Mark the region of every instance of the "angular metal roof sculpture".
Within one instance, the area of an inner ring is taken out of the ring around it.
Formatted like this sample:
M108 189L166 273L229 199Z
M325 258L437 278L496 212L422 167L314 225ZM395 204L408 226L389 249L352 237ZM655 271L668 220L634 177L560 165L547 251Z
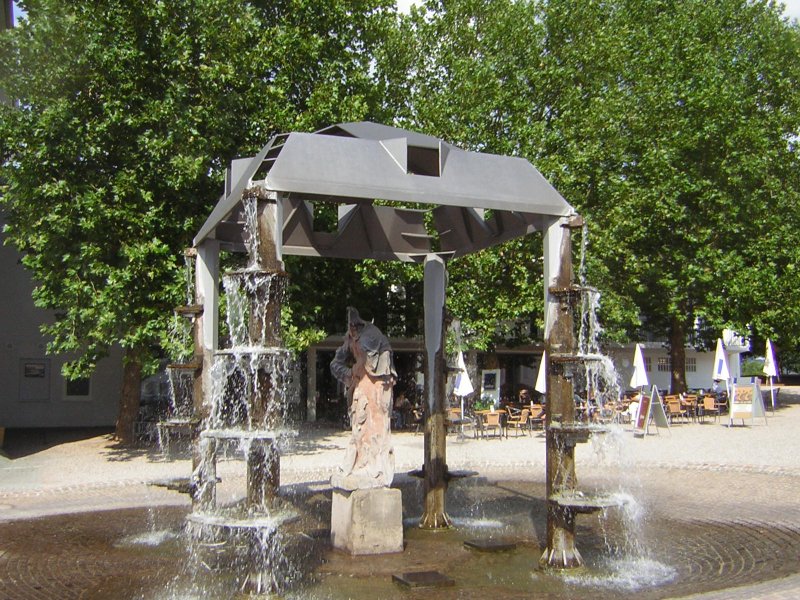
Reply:
M314 133L292 133L275 135L255 157L234 160L227 176L226 191L193 241L196 246L207 238L219 240L222 248L237 251L244 250L242 196L256 192L278 201L282 222L282 254L344 258L415 261L433 252L448 256L464 255L545 228L555 218L572 215L575 211L529 162L525 159L466 151L433 137L372 122L338 124ZM317 203L338 204L338 228L334 231L315 230L314 208ZM406 208L409 203L432 206L421 208Z

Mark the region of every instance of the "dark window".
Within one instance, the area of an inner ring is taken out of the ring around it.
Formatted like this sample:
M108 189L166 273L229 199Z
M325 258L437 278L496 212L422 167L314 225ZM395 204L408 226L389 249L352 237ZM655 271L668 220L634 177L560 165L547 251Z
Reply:
M438 148L426 148L411 146L407 146L407 169L409 174L440 177L439 151Z
M73 380L66 380L66 386L65 395L70 397L81 396L89 396L90 390L90 382L89 378L81 378Z

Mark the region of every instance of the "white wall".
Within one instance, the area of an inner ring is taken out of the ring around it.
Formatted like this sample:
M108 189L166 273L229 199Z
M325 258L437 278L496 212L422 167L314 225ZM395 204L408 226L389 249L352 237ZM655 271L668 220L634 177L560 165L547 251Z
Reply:
M686 371L687 385L688 389L710 389L713 383L714 351L702 352L686 348L686 358L694 358L696 363L696 371ZM650 386L657 385L660 390L670 390L670 371L658 371L658 359L669 357L668 349L660 347L656 348L644 347L643 352L646 363L649 361L651 368L647 373ZM634 347L615 349L608 351L620 375L621 386L623 390L628 389L633 370L633 364ZM739 354L733 353L728 356L731 374L736 377L739 373Z

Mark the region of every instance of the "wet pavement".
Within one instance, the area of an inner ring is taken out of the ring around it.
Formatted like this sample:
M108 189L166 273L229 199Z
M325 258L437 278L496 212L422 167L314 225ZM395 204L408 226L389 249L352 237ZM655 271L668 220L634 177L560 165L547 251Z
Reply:
M783 406L764 422L730 429L714 422L678 425L638 441L624 429L617 434L622 442L608 447L580 447L576 465L583 489L616 490L623 484L643 509L635 535L658 564L653 571L644 563L617 566L616 576L639 571L656 579L661 576L658 565L673 570L672 579L660 586L629 589L623 581L611 589L592 580L592 569L580 580L553 579L534 568L544 539L544 440L536 435L505 440L449 439L448 458L451 468L473 469L478 475L450 486L449 510L462 524L454 531L439 536L417 531L409 520L404 554L356 559L328 550L326 532L331 497L325 481L340 458L346 434L319 428L304 429L293 449L282 460L282 494L307 514L303 527L292 536L295 551L316 568L306 578L301 597L430 596L430 590L400 590L390 581L393 573L436 567L456 580L455 587L436 591L437 598L522 597L564 598L579 597L786 599L800 597L800 451L800 405ZM90 432L83 438L20 443L12 438L0 460L0 600L67 598L154 598L185 597L174 590L188 561L180 532L190 506L186 495L156 484L190 475L187 456L167 460L155 450L118 448L108 436ZM580 516L577 543L595 572L603 572L602 558L626 539L617 520ZM406 433L394 436L400 470L420 465L422 436ZM464 548L463 539L488 535L516 540L517 549L494 555ZM396 482L404 489L404 515L411 520L419 513L420 487L414 480L399 475ZM219 472L235 496L236 483L244 479L239 461L223 461Z

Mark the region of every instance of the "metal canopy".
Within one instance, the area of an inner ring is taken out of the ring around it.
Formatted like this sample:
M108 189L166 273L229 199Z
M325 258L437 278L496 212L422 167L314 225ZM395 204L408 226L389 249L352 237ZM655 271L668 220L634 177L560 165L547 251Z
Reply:
M464 255L536 231L542 231L553 219L574 214L574 210L529 162L524 159L465 151L434 137L374 123L343 123L312 133L289 133L274 136L255 157L235 160L228 172L225 192L194 240L195 247L206 239L217 239L225 250L243 251L242 196L253 192L270 197L280 204L282 219L282 254L344 258L413 261L433 252L454 256ZM315 230L314 211L319 202L338 204L338 225L335 231ZM407 208L409 203L421 208Z

